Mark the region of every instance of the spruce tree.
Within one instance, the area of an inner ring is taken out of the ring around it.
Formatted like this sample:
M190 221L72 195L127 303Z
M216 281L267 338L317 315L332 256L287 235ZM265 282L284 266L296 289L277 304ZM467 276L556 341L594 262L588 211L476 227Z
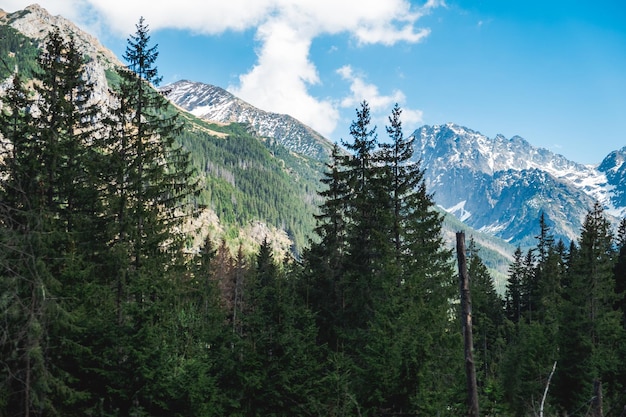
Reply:
M382 295L381 263L384 249L384 237L380 232L386 230L388 217L385 206L389 201L382 196L378 174L380 169L376 162L374 153L377 146L376 127L371 126L371 117L368 103L364 101L356 112L356 119L350 126L351 142L343 142L344 146L353 153L344 159L343 166L350 195L346 211L347 232L346 236L347 246L345 261L345 271L342 289L344 300L345 326L354 329L364 329L374 313L374 306Z
M468 249L470 256L468 267L468 273L470 277L470 285L472 297L472 325L474 334L475 350L481 363L479 377L483 390L486 384L493 383L496 374L501 346L500 346L504 320L503 301L497 293L494 286L493 281L485 265L480 257L475 241L471 237Z
M104 173L107 186L103 196L107 210L104 216L108 222L107 255L102 277L108 284L112 303L105 331L94 349L94 359L102 368L99 373L104 379L99 388L113 395L99 394L106 398L103 408L109 412L118 407L122 413L164 412L163 396L167 394L172 363L166 359L176 354L176 342L168 339L174 335L164 330L176 325L176 311L170 307L176 304L179 293L176 285L185 271L183 221L190 213L189 208L196 191L188 155L175 141L183 127L163 96L153 88L159 81L156 60L158 55L156 46L151 46L148 26L141 18L134 34L129 37L124 57L129 65L119 71L120 81L113 89L113 102L110 114L106 121L107 131L103 138L103 148L107 158L108 169Z
M615 291L617 298L615 305L616 310L620 312L622 316L622 325L625 330L626 328L626 218L621 220L618 228L617 245L617 249L618 251L616 263L614 268L615 284Z
M603 208L597 202L593 209L588 212L585 218L578 244L570 249L567 274L563 291L563 308L560 330L560 362L563 366L557 376L555 390L564 409L570 411L585 404L593 394L592 387L595 380L602 380L606 407L619 391L616 382L621 363L615 348L624 337L619 314L614 308L616 298L614 268L616 255L611 226L604 214ZM569 385L576 381L575 390Z
M344 298L342 284L342 279L345 269L345 259L347 247L347 211L349 195L347 182L342 162L346 156L335 142L332 151L330 161L326 163L326 170L321 182L325 188L318 195L324 200L319 209L319 213L315 215L316 225L314 231L318 240L310 240L310 246L303 254L302 283L300 291L307 304L316 314L317 326L319 330L319 344L327 344L334 350L338 349L338 336L337 331L343 319Z
M513 261L509 267L507 285L506 283L505 301L507 318L514 323L518 323L521 319L522 291L522 278L524 273L523 260L523 253L520 246L515 249Z

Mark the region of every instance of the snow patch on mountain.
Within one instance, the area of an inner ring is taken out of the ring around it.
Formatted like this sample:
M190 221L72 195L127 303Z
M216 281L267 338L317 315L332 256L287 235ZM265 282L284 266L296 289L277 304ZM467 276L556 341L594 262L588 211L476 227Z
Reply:
M449 208L442 207L443 210L454 215L460 220L464 222L465 221L471 217L471 212L470 212L466 210L465 209L466 200L464 200L453 206Z
M479 132L451 123L443 125L424 126L414 131L414 158L422 161L422 167L426 170L425 179L429 190L434 193L435 202L444 209L478 230L490 233L512 242L524 239L532 241L534 222L541 212L548 213L557 235L568 240L578 236L586 212L592 208L594 201L601 202L608 217L620 218L626 213L626 148L612 153L599 166L579 164L543 148L536 148L518 135L508 139L501 134L491 139Z
M611 199L613 187L609 185L606 174L598 170L597 166L579 164L568 160L563 156L542 148L535 148L522 138L517 135L508 140L501 134L492 139L470 129L450 123L443 126L423 127L419 129L413 134L422 138L420 149L422 153L439 146L434 139L447 129L454 137L450 144L451 154L446 155L447 164L456 164L469 165L480 171L491 175L498 171L509 170L519 171L524 170L537 169L548 173L554 177L565 181L580 189L588 195L602 204L608 209L612 209ZM625 161L620 160L618 165L610 169L617 171Z
M312 129L288 115L266 112L255 107L236 97L227 91L219 87L207 84L183 80L165 86L161 88L171 102L198 117L212 122L227 123L246 123L260 136L273 138L288 149L298 153L324 160L330 155L332 144Z

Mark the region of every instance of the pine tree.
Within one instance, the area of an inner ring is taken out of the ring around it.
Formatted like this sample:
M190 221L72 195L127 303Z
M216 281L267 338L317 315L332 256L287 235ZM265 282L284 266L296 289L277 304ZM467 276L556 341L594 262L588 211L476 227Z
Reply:
M563 301L561 309L561 325L559 329L559 359L558 363L559 371L555 376L553 392L560 407L568 412L572 412L587 403L591 396L591 384L594 377L591 361L593 347L590 336L592 327L588 307L588 288L579 247L572 241L569 252L568 271L564 281L563 296Z
M107 187L103 193L106 210L103 217L108 221L107 249L101 276L111 290L106 296L111 309L99 326L106 328L93 350L93 360L102 381L96 389L105 401L103 407L108 413L117 408L123 413L163 412L171 384L168 373L173 371L168 357L177 355L174 334L165 330L176 326L177 312L170 307L177 304L180 293L176 285L181 281L180 274L185 274L184 241L182 222L190 214L189 203L197 191L187 153L175 142L182 126L164 98L153 87L160 81L155 63L158 55L156 46L151 46L148 27L141 18L134 34L129 38L125 55L129 67L119 71L120 81L113 89L113 103L102 145L108 168L104 171Z
M413 140L405 140L402 128L401 117L402 110L396 102L389 120L390 125L385 127L390 139L390 143L380 143L379 161L384 163L387 169L383 179L387 181L386 187L388 190L393 221L391 235L396 256L398 260L404 249L404 240L402 234L404 221L411 208L407 206L407 197L413 194L422 179L423 175L418 164L410 164L413 156Z
M318 193L323 199L319 214L315 215L316 225L314 232L320 241L310 241L310 246L303 255L302 281L304 285L299 289L308 306L315 311L320 344L327 344L334 350L338 349L338 327L343 321L342 315L345 304L342 288L342 279L345 269L345 259L347 247L346 235L347 231L348 186L342 164L345 157L336 143L332 151L330 160L326 165L327 169L321 181L325 188Z
M626 328L626 218L621 220L618 229L617 243L618 255L614 269L615 283L615 292L617 296L617 300L614 307L622 314L622 325L625 330Z
M383 194L384 190L380 186L379 177L380 167L376 162L374 153L377 145L376 127L372 127L369 105L364 101L356 112L357 117L350 127L351 142L343 142L344 146L353 153L344 159L343 166L350 195L346 213L347 233L346 238L347 244L344 279L341 290L344 300L345 326L354 329L364 329L374 313L374 306L382 296L382 279L381 274L386 246L385 233L388 229L389 213L387 206L389 201Z
M518 323L521 319L522 292L522 278L524 273L523 260L523 254L520 246L515 249L513 262L510 264L508 273L509 273L506 287L505 300L507 318L514 323Z
M508 327L507 338L508 343L503 360L503 389L514 412L518 415L523 415L534 406L528 398L538 397L553 364L558 360L559 344L558 336L560 327L561 291L562 280L565 273L565 249L563 243L555 244L545 217L541 215L539 221L540 232L537 236L537 247L528 250L525 257L518 246L510 269L509 282L507 286L507 317L515 324ZM553 401L548 400L546 408L552 410Z
M523 274L521 278L521 287L522 291L520 299L522 315L527 322L531 322L536 319L538 299L538 283L535 266L536 266L536 259L534 249L529 249L526 253L523 263Z
M474 336L475 347L481 370L478 378L484 391L489 384L493 384L497 375L497 369L502 347L501 343L504 321L503 301L497 293L494 286L493 281L485 265L480 257L475 241L471 237L468 249L470 256L468 267L472 298L472 324Z

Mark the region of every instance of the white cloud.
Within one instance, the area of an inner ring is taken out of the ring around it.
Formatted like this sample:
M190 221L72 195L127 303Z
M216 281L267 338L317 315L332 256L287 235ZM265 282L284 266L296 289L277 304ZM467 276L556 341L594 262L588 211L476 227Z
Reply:
M395 103L401 103L405 101L405 96L401 91L397 90L390 95L381 95L376 85L368 83L361 76L354 74L353 69L349 66L344 66L336 71L342 78L350 83L350 89L351 95L346 97L341 100L341 107L354 107L364 100L368 102L371 111L374 112L386 110L390 110Z
M31 0L3 0L1 6L2 9L7 12L12 12L23 9L32 4L35 3L39 4L54 15L61 15L64 17L74 21L78 21L84 18L80 12L85 5L85 0L39 0L35 1Z
M329 100L313 97L309 91L310 87L321 82L315 64L308 58L312 40L323 34L349 33L360 44L375 44L392 45L400 42L417 43L429 34L429 30L416 27L417 20L433 8L445 5L441 0L430 0L420 7L407 0L208 0L201 2L194 0L163 1L158 0L36 0L53 14L62 14L81 25L98 31L100 27L107 28L124 37L133 32L140 16L144 17L152 31L167 28L183 29L202 34L218 34L229 30L238 31L256 28L258 62L245 74L240 75L238 84L229 88L243 99L266 110L290 114L326 135L333 131L339 119L339 105ZM359 95L368 96L371 107L390 107L394 101L403 102L404 96L399 90L388 96L380 95L375 86L365 83L361 77L350 79L353 100ZM5 0L2 7L9 11L18 10L28 5L33 0ZM346 106L350 99L345 99L340 105Z
M331 101L317 99L308 94L307 87L320 82L318 73L314 65L308 58L311 38L300 30L279 19L274 19L259 27L257 35L262 45L258 52L258 62L249 72L239 77L240 86L230 86L229 91L263 109L292 115L327 136L335 129L339 116L338 111Z
M401 116L402 125L405 133L411 132L411 133L423 123L423 111L418 109L403 109Z
M392 107L397 103L402 107L406 101L406 97L402 91L396 90L388 95L382 95L376 85L366 82L362 76L355 73L351 66L346 65L338 69L337 72L342 78L350 83L350 90L351 94L341 100L341 106L347 108L353 107L357 108L363 100L367 101L373 116L373 120L378 124L388 124L388 116L391 112ZM423 122L423 111L415 109L402 108L402 112L401 119L405 130L412 130Z

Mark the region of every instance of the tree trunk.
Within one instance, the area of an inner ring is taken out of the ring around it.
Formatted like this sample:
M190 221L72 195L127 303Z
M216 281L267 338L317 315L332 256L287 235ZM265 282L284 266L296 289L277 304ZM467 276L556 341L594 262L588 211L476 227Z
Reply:
M472 327L471 304L471 297L469 285L469 277L467 269L465 242L465 236L464 232L456 232L457 250L457 254L459 274L461 313L462 331L464 339L465 349L466 382L468 395L468 417L479 417L479 412L478 395L476 377L475 364L473 358L473 342Z
M601 380L597 379L593 381L594 394L592 404L592 417L603 417L603 407L602 388L602 384Z
M540 410L539 417L543 417L544 415L544 408L545 402L549 388L550 383L557 366L557 362L555 361L553 365L552 369L547 380L546 385L542 399L540 407Z

